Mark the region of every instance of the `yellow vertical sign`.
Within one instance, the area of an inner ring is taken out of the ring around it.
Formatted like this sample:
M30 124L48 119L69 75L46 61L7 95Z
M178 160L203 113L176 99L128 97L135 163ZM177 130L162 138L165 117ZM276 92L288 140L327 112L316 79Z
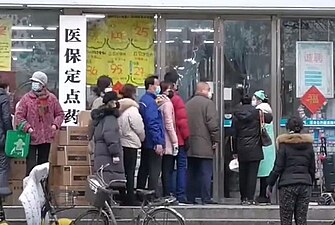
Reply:
M154 22L153 17L125 16L108 17L106 20L98 22L89 26L88 35L88 49L87 72L87 84L95 84L98 77L102 75L107 75L113 78L114 83L120 82L122 84L131 83L137 86L143 86L145 77L154 73Z
M0 20L0 71L11 71L11 45L12 27L12 21L10 20Z

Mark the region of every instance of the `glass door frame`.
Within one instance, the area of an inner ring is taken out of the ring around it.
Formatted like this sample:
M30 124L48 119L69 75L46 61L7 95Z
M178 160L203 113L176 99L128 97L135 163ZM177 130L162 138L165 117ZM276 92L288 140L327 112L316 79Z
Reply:
M270 100L273 111L275 131L275 135L278 134L279 129L280 111L280 100L278 97L280 93L280 87L277 86L280 84L280 21L276 16L248 15L198 15L186 16L175 14L158 14L157 31L157 37L158 43L157 50L157 54L158 73L161 80L166 72L166 47L165 43L166 39L166 20L213 20L214 34L213 59L214 59L213 67L214 97L216 107L219 113L220 123L220 144L214 158L213 177L213 198L220 203L224 203L224 143L224 118L225 113L224 104L224 80L225 76L224 71L224 58L224 22L231 20L239 21L248 20L267 20L271 22L271 98Z

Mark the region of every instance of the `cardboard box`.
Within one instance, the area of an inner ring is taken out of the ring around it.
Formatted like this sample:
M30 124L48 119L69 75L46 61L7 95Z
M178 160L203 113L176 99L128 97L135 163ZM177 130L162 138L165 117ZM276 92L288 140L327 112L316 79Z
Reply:
M78 115L78 122L80 127L84 127L88 126L91 120L91 112L90 110L86 110L84 111L80 111Z
M21 180L10 180L9 183L9 185L12 191L12 195L9 196L4 199L6 200L2 203L5 205L11 205L20 206L21 204L21 203L18 199L21 194L23 190L23 181Z
M57 151L57 165L70 166L86 166L91 164L89 155L88 150L88 146L58 146Z
M58 206L74 206L72 205L79 206L88 205L88 203L85 197L86 187L87 186L58 186L56 187L52 187L52 191L55 204ZM75 198L72 197L76 196L75 197Z
M90 166L55 166L53 169L53 177L58 179L54 179L53 182L55 186L85 186L87 182L87 177L90 173Z
M21 180L26 177L26 160L22 160L12 159L10 165L10 180Z
M88 146L89 141L88 140L88 127L80 127L68 126L66 127L62 127L60 128L59 137L59 145L62 146Z

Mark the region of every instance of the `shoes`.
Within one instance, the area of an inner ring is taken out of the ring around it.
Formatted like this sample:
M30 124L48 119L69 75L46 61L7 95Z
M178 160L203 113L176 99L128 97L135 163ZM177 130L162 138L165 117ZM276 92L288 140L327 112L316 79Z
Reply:
M203 200L202 205L212 204L213 205L214 204L215 205L219 204L218 203L212 200L206 200L208 201L204 201Z
M259 196L256 200L257 204L262 205L271 205L271 203L270 199L265 197Z

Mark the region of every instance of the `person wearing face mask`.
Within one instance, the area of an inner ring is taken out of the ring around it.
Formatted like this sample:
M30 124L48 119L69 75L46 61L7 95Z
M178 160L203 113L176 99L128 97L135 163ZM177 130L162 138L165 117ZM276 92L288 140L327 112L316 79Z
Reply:
M170 99L173 97L172 84L164 81L160 83L161 91L161 95L157 97L156 101L159 107L159 111L161 112L163 120L164 127L165 143L164 155L162 159L162 174L163 196L170 196L172 193L172 176L174 165L174 157L176 157L178 153L178 141L176 131L175 115L173 105Z
M274 165L276 154L275 149L275 145L274 130L272 121L268 121L271 123L265 123L265 128L267 132L272 140L272 145L266 147L262 146L263 150L264 159L260 163L258 173L258 178L260 178L260 190L259 195L256 200L259 204L270 204L270 199L266 195L267 179ZM267 98L263 90L259 90L254 93L252 100L252 105L266 114L271 114L272 116L272 111L271 107L267 102Z
M118 123L119 111L120 105L118 101L117 93L113 91L106 93L103 97L103 105L98 108L99 109L92 110L91 115L93 122L94 127L93 130L95 146L94 157L94 173L102 166L109 164L104 170L104 179L107 184L114 180L125 180L124 164L123 157L123 152L120 137L119 127ZM118 187L117 188L121 189L126 187L123 182L113 184Z
M179 75L176 70L172 70L167 72L164 77L164 81L168 82L173 84L172 89L173 87L173 96L171 97L171 101L173 105L175 114L176 130L178 141L178 150L179 148L178 154L176 158L177 167L176 186L171 189L175 189L177 200L181 203L187 203L186 192L187 170L187 152L189 148L189 140L190 132L188 124L188 117L185 104L178 92L178 85Z
M159 95L161 91L159 81L157 76L150 76L145 79L145 86L146 92L141 98L139 103L140 107L139 111L142 117L144 123L145 131L145 139L142 145L141 152L141 158L137 181L137 189L145 189L148 180L148 190L155 190L157 197L159 194L157 189L158 185L158 182L161 171L162 156L164 155L165 142L164 129L163 123L162 116L158 109L158 106L156 102L157 95Z
M188 151L188 169L187 196L189 203L196 203L195 198L200 196L201 198L202 204L210 204L214 203L211 198L211 181L213 173L213 159L220 137L219 116L214 103L211 99L211 93L210 86L205 82L201 82L197 84L195 95L186 103L190 132L190 148Z
M243 96L241 101L242 105L234 112L233 117L233 122L232 126L235 132L233 137L235 141L234 153L237 153L239 164L239 183L241 199L241 205L250 205L255 204L254 198L257 180L257 175L259 167L260 161L264 158L263 153L260 135L260 111L251 105L252 99L250 95L247 94ZM272 120L272 114L264 114L264 118L267 123Z
M12 125L12 121L10 103L10 98L8 94L9 92L9 85L7 81L4 77L0 77L0 107L1 105L0 112L1 112L0 121L1 126L0 127L0 196L6 196L10 194L11 194L11 192L8 181L9 178L10 160L6 155L5 152L5 146L6 134L8 130L12 130L13 129Z
M121 90L121 94L123 98L119 100L120 106L120 116L118 119L120 129L121 141L124 153L124 163L127 181L127 197L125 203L127 205L138 205L135 200L134 187L134 180L138 151L141 147L141 142L143 142L145 137L144 124L141 116L139 112L139 105L136 101L136 87L131 84L125 84Z
M33 74L31 80L32 84L31 88L32 90L23 96L17 107L15 115L15 126L17 127L24 122L24 131L30 133L31 137L30 150L26 162L27 169L26 170L26 174L28 175L34 166L48 162L51 143L53 142L56 132L62 124L64 119L64 112L56 96L49 92L47 88L48 77L45 73L38 71Z

